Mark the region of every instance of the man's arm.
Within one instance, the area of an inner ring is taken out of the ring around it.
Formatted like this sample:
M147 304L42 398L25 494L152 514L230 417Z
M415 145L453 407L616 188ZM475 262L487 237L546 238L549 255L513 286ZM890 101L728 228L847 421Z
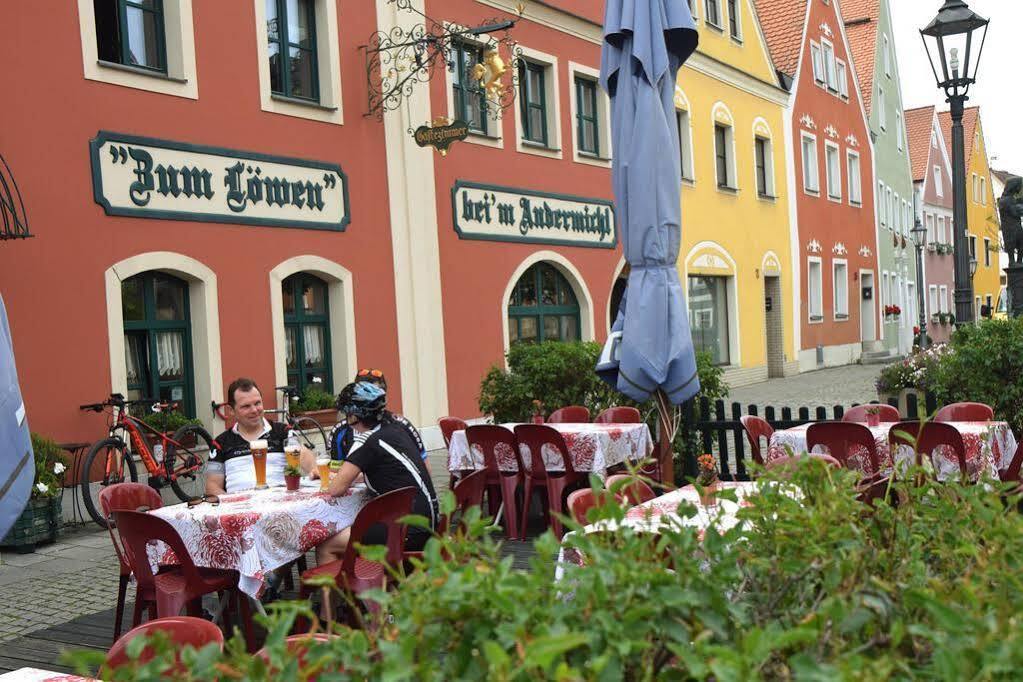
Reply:
M224 474L206 473L205 480L205 493L208 495L222 495L226 494L225 483L226 485L226 478Z
M340 497L346 494L348 490L354 481L362 472L360 468L347 460L342 466L339 472L330 482L328 490L331 495L335 497Z

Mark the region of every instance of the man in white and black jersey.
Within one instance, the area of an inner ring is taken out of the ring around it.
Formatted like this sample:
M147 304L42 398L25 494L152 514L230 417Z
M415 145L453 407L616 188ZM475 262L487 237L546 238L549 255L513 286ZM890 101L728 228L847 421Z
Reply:
M330 482L329 491L333 496L343 496L361 473L369 490L376 495L411 486L417 489L411 513L430 519L431 527L436 525L439 509L435 490L416 443L403 426L391 420L385 409L386 394L380 386L367 382L358 382L346 386L339 397L341 409L353 431L352 443L342 468ZM341 559L349 542L349 529L345 529L317 547L317 558L320 564ZM406 549L413 551L421 550L430 536L430 530L410 526L406 540ZM382 525L372 527L361 540L362 544L386 544L386 528Z

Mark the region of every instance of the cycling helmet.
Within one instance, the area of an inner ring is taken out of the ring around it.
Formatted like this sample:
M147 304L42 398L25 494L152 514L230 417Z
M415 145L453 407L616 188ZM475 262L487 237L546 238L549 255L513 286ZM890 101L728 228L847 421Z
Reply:
M357 417L361 420L378 417L385 410L386 400L386 393L382 388L370 382L360 381L346 386L337 397L336 404L338 410L348 415Z

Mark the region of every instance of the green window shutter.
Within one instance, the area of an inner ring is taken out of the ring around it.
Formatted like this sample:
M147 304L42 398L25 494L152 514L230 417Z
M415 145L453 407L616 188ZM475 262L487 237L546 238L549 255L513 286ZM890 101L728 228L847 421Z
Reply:
M300 273L286 278L282 284L282 299L284 314L288 384L294 386L301 392L311 385L317 385L329 393L333 392L332 364L328 288L324 281L308 273Z
M581 339L580 309L575 294L568 281L558 270L548 263L538 263L527 270L516 285L509 303L508 312L510 341L539 342L554 340L577 341Z
M597 103L597 85L594 80L576 77L576 96L577 136L579 151L590 155L599 156L600 152L600 146Z
M271 90L274 94L317 102L319 101L319 78L315 5L315 0L269 0L267 21L268 49L271 78ZM298 16L289 16L289 10Z
M163 0L97 0L97 17L107 19L114 8L112 3L116 2L117 28L115 35L112 25L104 22L97 25L97 40L103 43L100 47L100 53L122 64L161 73L167 73L166 40Z

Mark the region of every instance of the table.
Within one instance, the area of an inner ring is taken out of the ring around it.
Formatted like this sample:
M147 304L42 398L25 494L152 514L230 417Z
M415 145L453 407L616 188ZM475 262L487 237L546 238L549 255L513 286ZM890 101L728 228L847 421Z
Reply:
M603 478L608 468L627 461L640 461L650 456L654 449L653 438L646 424L619 424L564 423L560 424L546 424L561 433L566 441L573 467L577 471L592 472ZM449 448L449 472L484 469L483 453L477 447L470 451L465 430L453 432ZM498 465L502 471L516 471L518 467L513 453L508 447L504 453L499 446L497 453ZM554 471L565 470L560 455L551 448L544 448L542 455L548 470ZM531 469L531 456L523 445L522 460L526 470ZM501 424L505 428L513 430L516 424Z
M90 678L29 667L25 667L0 675L0 681L5 682L99 682L93 678Z
M962 436L966 448L967 470L972 479L976 479L983 474L997 480L999 471L1008 468L1016 452L1017 442L1007 422L980 422L949 422ZM771 437L766 459L768 462L787 455L785 448L789 447L797 454L806 453L806 433L810 423L775 432ZM878 426L866 426L874 436L882 469L888 474L894 467L887 437L893 423L883 423ZM935 453L934 461L938 479L943 481L959 477L959 465L954 453L941 447ZM910 447L902 446L896 454L896 463L900 468L913 463L914 455ZM852 465L863 471L868 471L867 452L861 449L861 454L854 454L850 458Z
M336 533L351 526L362 507L370 498L365 485L353 486L344 497L336 498L319 490L319 482L303 481L303 488L298 491L274 488L221 495L219 505L201 504L189 509L186 504L168 506L149 512L169 522L179 534L197 567L238 570L240 590L257 600L265 586L264 576L269 572L295 560ZM150 562L153 566L176 563L178 559L161 543L154 543L148 548Z

